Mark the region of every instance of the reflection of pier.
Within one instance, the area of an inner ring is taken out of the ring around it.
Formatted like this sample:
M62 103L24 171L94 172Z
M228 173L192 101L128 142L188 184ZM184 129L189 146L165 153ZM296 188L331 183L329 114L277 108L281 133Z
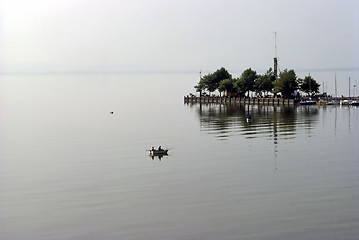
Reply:
M247 104L243 105L225 104L189 104L189 106L196 108L200 118L201 129L206 132L213 134L221 140L227 139L232 136L238 135L242 135L246 138L259 138L263 137L268 138L274 138L275 143L277 143L279 139L290 139L295 137L296 132L297 114L298 108L284 105L280 106L272 105L251 105ZM249 114L253 117L253 122L249 123L245 120Z
M269 145L274 147L269 149L273 151L273 163L275 172L279 169L277 160L282 149L286 149L289 144L293 143L298 134L300 135L305 134L305 136L310 137L314 134L312 130L318 121L319 113L322 108L309 106L297 108L293 106L283 105L225 104L199 104L188 102L190 103L184 103L198 113L200 126L200 130L209 134L222 141L232 139L238 143L243 142L242 139L251 140L258 139L258 147L268 150ZM253 117L253 122L249 123L245 120L249 114ZM330 110L334 108L326 108Z
M293 106L283 105L278 106L274 105L224 104L208 104L184 103L192 108L196 109L200 122L201 130L210 134L214 134L218 138L222 140L238 135L242 135L246 138L263 138L273 139L275 144L280 140L294 139L299 129L306 131L311 136L311 130L317 121L319 111L320 107L303 107L297 108ZM246 119L250 115L253 119L252 123L248 123Z
M184 98L184 102L187 103L203 103L207 104L211 103L216 104L239 104L260 105L282 105L295 106L297 102L297 101L292 99L274 98L245 98L231 97L207 96L203 97L191 96L185 96Z

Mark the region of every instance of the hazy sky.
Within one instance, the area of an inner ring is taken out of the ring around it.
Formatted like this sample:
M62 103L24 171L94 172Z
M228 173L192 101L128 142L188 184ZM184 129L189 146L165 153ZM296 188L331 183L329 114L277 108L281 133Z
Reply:
M359 69L359 1L355 0L233 0L57 0L0 0L0 72L29 71L105 71L127 72L166 71L213 71L223 66L232 71L241 71L249 67L259 71L271 67L274 55L274 31L277 31L277 51L280 69L290 68L297 69L350 68Z

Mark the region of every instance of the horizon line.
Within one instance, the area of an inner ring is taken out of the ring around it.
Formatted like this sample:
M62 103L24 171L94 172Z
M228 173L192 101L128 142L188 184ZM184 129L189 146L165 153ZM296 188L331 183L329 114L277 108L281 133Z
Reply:
M117 75L148 74L195 74L200 72L211 72L216 70L202 70L198 71L194 70L127 70L123 71L111 70L100 70L96 71L86 70L77 70L47 71L40 70L30 71L26 71L21 70L17 71L0 71L0 75L88 75ZM288 68L283 69L292 69L296 72L332 72L355 71L359 71L359 67L328 67L324 68L302 68L298 69ZM241 73L246 69L242 70L234 69L228 69L229 72L237 73ZM261 72L266 72L267 70L260 69L254 71Z

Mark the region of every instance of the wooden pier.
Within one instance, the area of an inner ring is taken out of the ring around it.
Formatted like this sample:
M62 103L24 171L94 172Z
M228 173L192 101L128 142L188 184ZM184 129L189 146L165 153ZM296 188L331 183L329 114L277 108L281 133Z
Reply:
M278 106L282 105L291 106L295 106L298 102L299 101L293 99L275 98L244 98L230 97L208 96L203 97L191 96L184 96L184 103L190 103L195 104L193 103L215 104L239 104L260 105L271 105Z

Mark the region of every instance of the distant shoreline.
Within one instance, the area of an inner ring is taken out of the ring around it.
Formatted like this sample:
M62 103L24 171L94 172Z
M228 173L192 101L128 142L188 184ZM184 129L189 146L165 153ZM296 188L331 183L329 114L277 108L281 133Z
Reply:
M136 74L161 74L159 75L166 74L198 74L198 70L125 70L121 71L121 70L117 71L113 70L105 71L107 70L89 71L83 71L79 70L69 71L66 70L62 71L40 71L42 70L36 71L24 71L21 70L17 71L0 71L0 75L102 75L100 74L109 75L116 75L127 74L131 75ZM297 69L296 72L338 72L355 71L359 71L359 67L339 67L337 68L333 67L327 68L309 68ZM229 69L230 72L237 73L241 73L242 70L235 69L233 70ZM264 72L267 70L263 69L258 72ZM203 72L210 72L210 70L203 70Z

